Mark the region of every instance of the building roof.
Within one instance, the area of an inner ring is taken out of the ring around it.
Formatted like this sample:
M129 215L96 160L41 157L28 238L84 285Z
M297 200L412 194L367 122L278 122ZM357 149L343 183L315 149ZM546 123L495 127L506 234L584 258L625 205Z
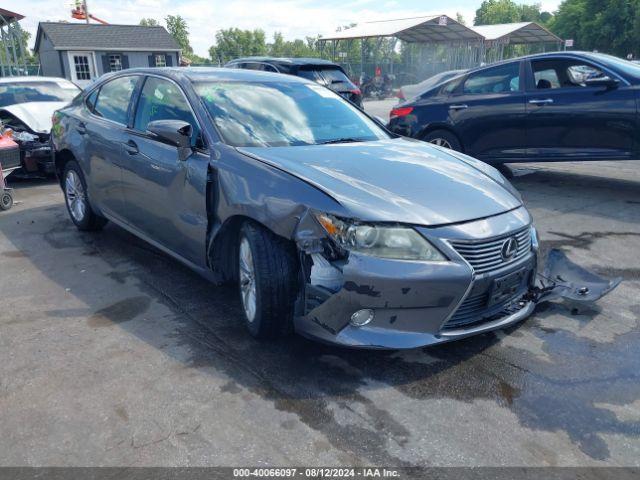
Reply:
M110 25L79 23L49 22L40 22L36 38L35 50L38 51L41 35L45 34L50 40L56 50L110 50L121 51L180 51L180 47L164 27L158 26L124 25Z
M522 23L499 24L478 26L470 27L475 31L484 37L486 41L491 41L493 42L502 40L506 43L515 44L524 44L550 42L562 42L561 38L534 22L524 22Z
M520 44L551 42L563 42L560 38L545 28L533 22L516 23L468 27L445 15L439 15L366 22L362 23L350 28L320 38L321 41L330 40L342 40L381 37L395 37L406 42L421 43L441 43L481 41Z
M443 43L469 41L481 41L483 36L468 27L445 15L436 15L366 22L362 23L350 28L323 37L319 40L340 40L379 37L395 37L406 42L423 43Z
M0 8L0 25L6 25L15 21L21 21L24 17L23 15L7 10L3 8Z

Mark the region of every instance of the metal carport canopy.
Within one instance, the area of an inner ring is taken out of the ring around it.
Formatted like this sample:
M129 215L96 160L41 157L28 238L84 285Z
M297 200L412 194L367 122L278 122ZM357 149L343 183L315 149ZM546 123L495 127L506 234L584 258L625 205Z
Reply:
M379 37L395 37L405 42L418 43L442 43L483 41L483 36L453 19L444 15L437 15L365 22L352 27L320 38L321 41L346 40Z
M524 22L522 23L499 24L491 25L473 26L472 29L484 38L486 42L491 42L515 44L549 43L554 42L562 42L562 39L548 30L534 22Z

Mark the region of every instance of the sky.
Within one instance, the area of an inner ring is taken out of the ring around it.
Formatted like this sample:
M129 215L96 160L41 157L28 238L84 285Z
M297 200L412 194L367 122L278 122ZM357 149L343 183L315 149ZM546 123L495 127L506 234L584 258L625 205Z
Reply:
M454 17L457 12L461 13L469 26L473 21L475 12L482 0L225 0L87 0L90 13L110 23L119 24L137 24L142 17L151 17L160 21L169 14L184 16L189 26L191 44L196 54L208 57L208 49L214 42L214 35L217 30L234 27L245 29L262 28L270 40L274 32L281 32L287 40L334 32L338 26L370 20L376 20L426 15L444 14ZM9 8L27 16L21 23L32 35L32 47L39 21L76 21L70 17L73 0L25 0ZM543 10L555 11L561 0L536 0L517 3L542 3Z

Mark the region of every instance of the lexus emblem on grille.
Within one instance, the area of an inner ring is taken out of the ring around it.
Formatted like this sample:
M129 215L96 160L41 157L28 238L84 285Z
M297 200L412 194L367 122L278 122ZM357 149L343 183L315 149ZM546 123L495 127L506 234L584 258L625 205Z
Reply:
M518 240L514 237L509 237L503 244L501 250L501 255L503 260L506 261L512 260L517 254L518 250Z

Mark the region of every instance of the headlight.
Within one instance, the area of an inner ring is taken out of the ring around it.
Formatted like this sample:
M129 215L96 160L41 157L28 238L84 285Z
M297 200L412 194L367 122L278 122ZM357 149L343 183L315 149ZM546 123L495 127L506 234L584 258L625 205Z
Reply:
M538 233L535 227L532 224L531 228L532 248L535 252L539 252L539 238Z
M446 261L445 257L430 243L413 228L397 226L388 226L369 224L361 224L346 220L342 220L327 214L316 214L316 218L330 236L339 246L345 250L378 257L390 259L426 261Z

